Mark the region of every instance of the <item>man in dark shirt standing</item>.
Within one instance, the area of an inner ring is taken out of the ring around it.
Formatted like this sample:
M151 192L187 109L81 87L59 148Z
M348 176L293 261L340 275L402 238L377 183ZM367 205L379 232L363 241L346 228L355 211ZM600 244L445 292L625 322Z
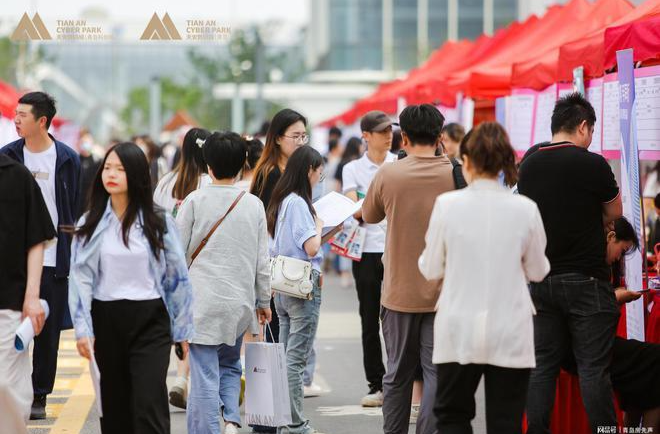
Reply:
M552 116L552 142L535 146L525 157L520 167L518 191L536 201L541 213L548 240L546 254L551 264L551 272L543 282L531 284L531 293L537 312L534 321L536 365L531 374L527 404L528 434L549 433L550 416L555 397L556 380L564 354L572 350L576 357L582 397L594 433L598 426L616 426L609 367L619 314L615 296L609 281L609 272L605 257L606 247L604 234L604 225L622 216L622 201L614 175L606 160L602 156L588 152L596 119L594 109L584 97L576 93L557 100Z
M55 237L55 231L47 208L38 185L27 168L4 155L0 154L0 228L0 320L0 425L13 433L25 432L25 424L30 414L33 394L31 380L31 368L29 350L18 352L14 347L15 333L23 318L30 318L36 334L40 334L45 322L45 313L39 299L44 250L44 242Z

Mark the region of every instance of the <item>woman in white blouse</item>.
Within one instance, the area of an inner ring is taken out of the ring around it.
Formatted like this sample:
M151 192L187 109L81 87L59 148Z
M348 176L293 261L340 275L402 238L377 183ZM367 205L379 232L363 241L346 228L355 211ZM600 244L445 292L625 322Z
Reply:
M420 272L429 280L443 279L443 288L437 304L434 331L433 362L438 365L438 385L435 410L440 433L472 433L471 422L475 414L474 394L483 374L485 381L487 431L491 434L521 433L530 369L535 366L533 324L534 307L527 286L528 281L541 281L551 268L545 255L546 238L540 214L535 203L526 197L512 194L496 180L502 171L507 185L516 183L515 155L505 130L498 123L485 123L478 126L460 148L465 176L470 184L466 189L443 194L437 198L426 235L426 247L419 259Z
M207 130L199 128L192 128L186 134L183 141L180 161L174 169L160 179L154 193L154 203L176 217L178 209L183 200L192 192L211 183L211 179L207 172L207 166L203 156L202 146L211 133Z

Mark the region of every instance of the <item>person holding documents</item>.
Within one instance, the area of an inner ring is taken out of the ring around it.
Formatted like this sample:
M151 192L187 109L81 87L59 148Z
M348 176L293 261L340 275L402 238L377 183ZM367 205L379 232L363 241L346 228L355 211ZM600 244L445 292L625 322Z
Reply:
M284 343L286 351L287 372L291 405L292 425L277 428L279 434L310 434L314 432L303 414L303 373L310 355L318 323L321 300L322 233L324 224L317 216L312 203L312 189L320 181L324 162L322 156L313 147L305 146L296 150L289 159L286 168L274 189L266 214L268 231L272 239L270 251L271 257L284 256L310 262L312 270L311 277L313 290L311 299L305 299L279 293L275 294L275 306L280 319L280 342Z
M0 238L2 246L0 253L0 336L0 432L14 433L25 432L25 423L29 418L33 394L31 378L30 351L17 352L15 346L16 331L24 317L30 319L36 334L40 333L45 321L45 312L39 301L39 294L45 242L54 238L56 233L47 208L37 183L28 169L19 163L0 153L0 194L3 211L0 215Z
M103 433L141 433L165 434L170 432L169 408L166 381L172 341L180 343L184 357L187 351L187 342L192 336L192 290L188 277L188 272L176 225L169 212L154 207L151 188L149 165L143 152L134 143L124 142L110 148L92 185L88 212L78 221L72 249L72 264L69 282L69 304L74 324L78 351L82 357L96 361L100 372L100 396L102 407L101 429Z
M364 224L361 209L355 216L355 223L364 227L366 233L360 260L352 262L352 270L358 297L362 331L363 364L369 389L368 394L362 398L361 405L367 407L379 407L383 404L382 381L385 370L382 359L382 352L380 338L380 303L382 282L384 273L382 259L385 246L385 222L378 224ZM393 123L385 113L380 111L371 111L363 116L360 123L363 141L367 143L367 150L362 157L349 163L344 167L342 175L342 193L356 202L364 198L376 173L384 164L396 161L396 156L389 152L393 136L392 127Z
M419 259L419 269L424 277L430 280L443 279L442 291L437 302L433 339L433 362L437 367L437 395L434 409L439 433L472 433L471 422L475 415L475 393L483 375L485 379L486 425L488 434L521 434L530 370L535 364L533 318L535 311L527 285L529 281L539 282L550 272L550 264L545 255L546 237L540 212L533 201L520 195L514 195L497 181L501 172L508 186L515 185L516 179L515 154L504 128L496 123L481 123L461 146L460 152L469 187L440 195L436 200L425 237L425 248ZM479 269L470 271L477 263Z

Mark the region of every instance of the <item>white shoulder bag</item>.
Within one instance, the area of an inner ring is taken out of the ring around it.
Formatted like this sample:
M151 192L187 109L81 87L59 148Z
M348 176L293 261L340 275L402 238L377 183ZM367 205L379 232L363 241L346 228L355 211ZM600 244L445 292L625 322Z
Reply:
M286 295L298 298L310 300L313 298L313 286L311 278L312 266L311 262L298 259L282 255L278 255L271 259L271 287L273 291ZM273 243L276 247L281 228L283 224L284 218L290 199L286 201L278 218L276 234Z

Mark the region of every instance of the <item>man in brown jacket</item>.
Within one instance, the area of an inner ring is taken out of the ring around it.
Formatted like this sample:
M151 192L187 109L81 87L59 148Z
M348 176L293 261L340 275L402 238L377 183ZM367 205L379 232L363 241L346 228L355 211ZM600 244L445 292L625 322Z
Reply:
M387 355L387 371L383 379L384 404L383 402L384 434L403 434L408 432L413 381L416 368L421 364L424 382L423 397L417 424L417 434L437 434L433 406L436 390L436 370L432 363L434 310L440 291L440 281L427 281L420 273L417 262L424 248L424 238L436 196L455 188L452 173L452 164L446 156L435 156L444 119L441 113L431 104L405 107L399 118L404 148L409 157L384 166L376 173L363 204L363 220L374 224L386 219L388 223L384 256L384 276L381 303L381 320Z

